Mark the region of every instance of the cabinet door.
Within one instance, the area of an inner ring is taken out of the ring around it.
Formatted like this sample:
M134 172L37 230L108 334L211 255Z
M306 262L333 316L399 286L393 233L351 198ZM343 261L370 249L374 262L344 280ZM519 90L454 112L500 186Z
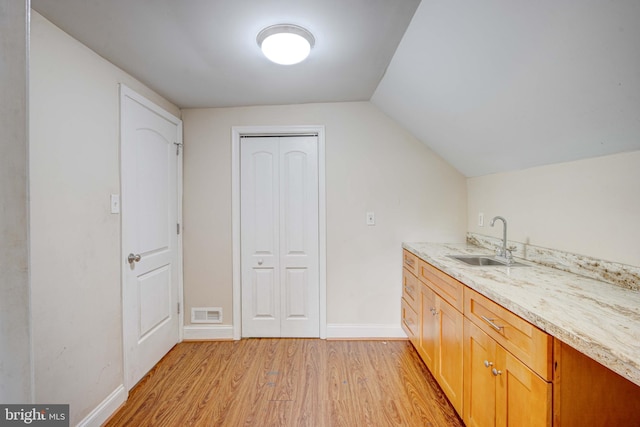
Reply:
M551 384L542 379L505 349L498 345L496 349L496 359L494 375L496 376L496 426L501 427L505 426L532 427L542 427L551 425L551 403L552 393Z
M463 315L453 307L445 301L436 296L436 314L438 330L438 353L435 375L436 379L458 413L462 414L463 398Z
M438 320L436 316L437 311L436 300L436 294L429 288L421 283L420 288L420 334L419 353L429 370L435 375L436 369L436 351L438 344Z
M491 370L496 364L496 342L468 319L464 319L464 392L463 419L467 427L486 427L495 425L496 391L496 382Z

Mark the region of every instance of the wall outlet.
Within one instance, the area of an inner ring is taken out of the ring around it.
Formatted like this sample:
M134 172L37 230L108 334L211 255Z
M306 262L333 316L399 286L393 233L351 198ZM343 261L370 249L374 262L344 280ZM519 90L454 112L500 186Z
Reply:
M367 212L366 215L366 224L370 226L376 225L375 224L375 213L373 212Z
M479 212L478 215L478 226L483 227L484 225L484 214L481 212Z

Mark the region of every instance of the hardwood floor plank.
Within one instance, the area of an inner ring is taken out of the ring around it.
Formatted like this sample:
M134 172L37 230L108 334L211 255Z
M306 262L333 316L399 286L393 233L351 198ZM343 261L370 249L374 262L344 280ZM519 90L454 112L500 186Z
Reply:
M318 427L391 426L463 426L462 422L408 341L331 341L312 339L246 339L241 341L205 342L190 342L178 344L132 389L128 401L105 425L109 427L122 426L300 426Z

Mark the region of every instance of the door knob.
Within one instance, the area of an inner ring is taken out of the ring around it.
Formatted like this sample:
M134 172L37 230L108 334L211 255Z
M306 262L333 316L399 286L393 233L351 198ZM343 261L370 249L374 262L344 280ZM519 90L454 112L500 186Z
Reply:
M258 261L258 265L262 265L263 263L263 259L259 259Z
M130 264L133 264L134 262L138 262L141 260L141 256L140 254L136 254L130 253L127 259Z

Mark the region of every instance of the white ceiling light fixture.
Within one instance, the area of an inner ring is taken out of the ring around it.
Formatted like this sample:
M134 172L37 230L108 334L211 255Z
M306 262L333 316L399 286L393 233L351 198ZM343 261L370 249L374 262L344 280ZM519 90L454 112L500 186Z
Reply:
M273 62L283 65L292 65L300 62L307 58L316 41L312 34L304 28L293 24L277 24L265 28L259 32L256 39L258 44L266 57Z

